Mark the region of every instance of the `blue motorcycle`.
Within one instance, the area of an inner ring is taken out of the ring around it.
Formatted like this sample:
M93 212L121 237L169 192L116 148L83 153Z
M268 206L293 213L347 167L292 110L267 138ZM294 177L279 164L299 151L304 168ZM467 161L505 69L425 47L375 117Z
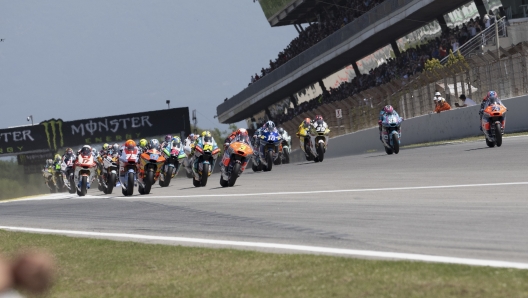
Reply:
M282 141L282 137L275 128L273 131L263 131L259 138L260 138L260 143L258 157L259 166L265 171L272 171L273 162L278 158L279 154L279 146Z
M392 114L393 115L387 115L383 116L382 125L382 130L381 134L382 138L382 142L384 145L386 153L390 155L394 153L397 154L399 153L400 142L401 136L401 131L400 127L403 120L402 118L396 115Z

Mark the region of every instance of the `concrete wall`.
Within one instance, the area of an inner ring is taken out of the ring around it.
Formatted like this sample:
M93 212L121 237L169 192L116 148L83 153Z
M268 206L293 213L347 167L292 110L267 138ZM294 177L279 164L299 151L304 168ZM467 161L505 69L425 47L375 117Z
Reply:
M405 120L402 124L402 137L401 142L402 146L408 145L463 138L482 135L482 133L479 128L479 111L480 105L471 107L461 108L435 114L425 115ZM379 138L379 131L377 127L372 128L340 136L330 139L326 157L338 157L369 152L379 151L384 152L384 148ZM528 96L522 96L509 99L503 100L503 104L509 109L506 115L506 125L505 132L510 133L522 131L528 131L528 120L525 115L528 110ZM298 162L305 161L303 152L297 148L291 155L291 162Z

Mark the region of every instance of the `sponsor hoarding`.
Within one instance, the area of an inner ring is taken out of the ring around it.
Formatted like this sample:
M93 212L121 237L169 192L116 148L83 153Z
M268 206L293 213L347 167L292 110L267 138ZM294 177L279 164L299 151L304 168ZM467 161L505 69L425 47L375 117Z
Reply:
M0 130L0 156L4 156L37 151L55 151L63 147L72 147L96 143L122 143L128 139L138 140L146 137L167 134L180 134L180 132L190 133L189 109L186 107L161 110L87 119L72 121L64 121L60 119L52 119L44 121L37 125Z

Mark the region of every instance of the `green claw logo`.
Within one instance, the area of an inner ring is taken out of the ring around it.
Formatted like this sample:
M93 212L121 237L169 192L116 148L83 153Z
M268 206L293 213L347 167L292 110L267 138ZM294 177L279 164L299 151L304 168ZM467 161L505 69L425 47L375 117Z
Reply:
M62 128L63 121L60 119L53 119L40 123L44 126L49 148L56 151L59 148L64 146L64 144ZM60 145L58 148L57 143L57 139L60 135Z

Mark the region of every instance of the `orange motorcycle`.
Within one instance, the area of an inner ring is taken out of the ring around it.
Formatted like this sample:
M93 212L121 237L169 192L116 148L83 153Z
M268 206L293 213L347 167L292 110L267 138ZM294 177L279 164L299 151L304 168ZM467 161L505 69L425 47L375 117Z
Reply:
M490 148L495 146L500 147L502 144L502 135L504 134L505 122L505 115L507 108L501 103L500 99L494 98L490 98L488 103L482 112L482 116L481 125L483 131L486 139L486 143Z
M232 142L229 146L225 151L221 164L220 184L222 187L233 186L238 178L242 173L245 169L249 160L253 154L253 150L251 146L246 143L242 142Z
M165 158L159 150L155 149L150 149L140 155L138 167L138 190L140 194L149 194L152 186L158 179L160 175L160 172L165 162Z

